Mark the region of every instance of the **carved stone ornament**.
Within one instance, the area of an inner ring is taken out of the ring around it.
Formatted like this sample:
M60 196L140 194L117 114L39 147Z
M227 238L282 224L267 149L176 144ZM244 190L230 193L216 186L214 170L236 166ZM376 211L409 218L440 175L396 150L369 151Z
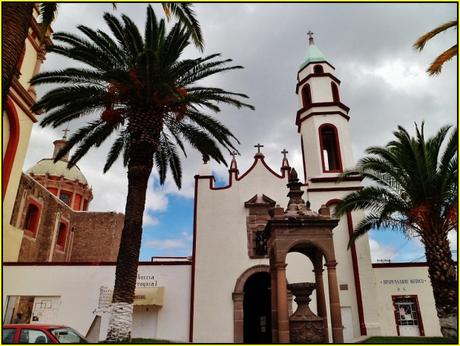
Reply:
M294 299L298 306L296 311L290 318L290 343L327 343L327 338L324 319L315 315L309 308L310 296L316 287L315 283L304 282L300 283L289 284L287 287L295 297Z

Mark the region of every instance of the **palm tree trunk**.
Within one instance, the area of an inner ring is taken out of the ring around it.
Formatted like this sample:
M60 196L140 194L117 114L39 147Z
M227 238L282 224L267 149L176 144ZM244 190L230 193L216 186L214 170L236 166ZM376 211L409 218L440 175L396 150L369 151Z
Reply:
M458 312L457 305L458 301L456 269L452 257L447 236L442 232L435 230L431 232L426 232L429 236L424 236L425 250L428 267L429 276L431 281L437 313L440 322L441 332L444 337L456 339L458 334L457 320Z
M119 252L118 254L115 278L115 284L111 309L111 315L107 337L107 342L114 343L126 342L131 338L133 306L141 241L142 233L142 223L145 204L148 181L153 165L153 156L154 150L153 146L141 143L131 145L131 152L130 161L128 167L128 192L125 213L124 227L122 233Z
M5 105L12 79L16 71L16 66L23 48L33 16L33 12L34 2L4 2L2 5L2 108Z

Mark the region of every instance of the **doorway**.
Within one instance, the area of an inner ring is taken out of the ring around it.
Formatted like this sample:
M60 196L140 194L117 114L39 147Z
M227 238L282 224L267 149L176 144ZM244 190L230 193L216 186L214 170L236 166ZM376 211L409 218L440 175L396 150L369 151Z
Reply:
M272 343L271 316L271 296L270 285L271 281L270 274L266 272L258 272L249 277L244 286L244 298L243 302L244 320L244 328L243 343Z
M422 323L417 298L416 296L393 296L393 303L395 310L395 315L397 327L398 335L401 336L424 336L423 324Z

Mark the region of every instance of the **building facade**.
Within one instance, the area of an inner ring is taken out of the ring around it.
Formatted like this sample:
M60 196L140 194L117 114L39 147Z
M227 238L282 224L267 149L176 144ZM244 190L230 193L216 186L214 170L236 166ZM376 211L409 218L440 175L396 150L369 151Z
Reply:
M3 251L3 259L10 261L17 260L22 239L22 231L10 224L11 217L22 172L33 124L37 122L37 114L31 112L30 107L35 103L36 97L35 88L29 84L31 78L38 73L45 58L45 45L50 44L49 36L52 31L48 30L43 41L40 40L41 30L37 22L39 14L38 4L34 8L33 17L23 49L21 56L17 64L17 72L12 80L9 93L2 117L3 164L2 173L3 231L3 240L10 245Z
M134 311L133 337L143 337L202 343L267 343L279 341L272 331L277 311L271 304L271 292L274 288L268 255L264 251L264 232L274 210L287 208L290 165L284 149L279 170L274 170L265 163L262 146L258 145L252 166L244 173L239 172L237 159L231 160L228 185L216 188L210 164L205 162L195 177L193 252L191 258L169 258L140 263ZM13 226L25 232L18 249L18 259L4 264L5 282L3 294L4 321L10 321L18 310L28 311L30 323L57 323L71 325L93 341L104 340L108 321L108 306L114 281L115 260L119 242L119 228L122 223L122 215L110 213L91 213L86 211L92 196L88 183L81 172L74 170L61 174L61 163L51 165L52 159L44 159L22 176L11 220ZM363 216L362 212L352 212L341 218L332 232L336 276L322 275L321 264L328 264L327 274L332 264L321 257L314 263L296 245L287 250L284 267L276 267L285 275L287 283L314 282L321 276L323 295L313 294L310 306L313 313L324 317L327 322L327 339L331 342L338 339L330 326L340 320L342 327L340 332L344 342L356 342L373 335L441 335L426 265L422 263L398 264L372 264L368 236L360 237L351 248L347 249L350 234ZM354 166L349 127L349 109L340 99L340 83L331 64L310 38L308 53L298 72L296 89L299 100L299 110L293 122L293 132L297 130L303 158L303 171L299 175L305 208L314 213L330 212L345 195L361 188L362 177L356 175L339 181L337 176L346 169ZM29 204L37 206L42 217L31 223L27 217ZM286 292L289 317L295 312L297 305L291 293ZM333 296L329 291L331 277L337 281L338 296L331 300L320 298ZM61 223L71 232L60 241ZM28 225L36 225L35 238L29 236ZM331 318L331 311L339 311L339 317ZM55 141L55 149L66 143Z

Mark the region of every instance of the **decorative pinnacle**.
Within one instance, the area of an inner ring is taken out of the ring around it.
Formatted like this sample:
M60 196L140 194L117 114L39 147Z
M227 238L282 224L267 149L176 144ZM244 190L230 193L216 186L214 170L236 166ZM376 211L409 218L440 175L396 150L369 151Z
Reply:
M292 168L292 169L289 175L289 183L298 183L299 179L298 180L298 175L295 169L296 168Z
M313 34L314 34L310 29L307 34L309 37L309 45L314 45L314 41Z
M259 144L253 146L256 147L258 150L257 154L260 154L261 153L260 150L261 147L263 147L265 146L258 143Z

